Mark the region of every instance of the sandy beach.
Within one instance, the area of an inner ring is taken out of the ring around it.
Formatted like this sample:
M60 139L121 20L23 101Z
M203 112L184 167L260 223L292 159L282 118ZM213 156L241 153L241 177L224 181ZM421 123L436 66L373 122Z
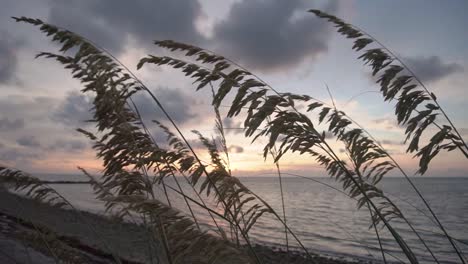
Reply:
M31 237L38 236L37 228L46 233L51 233L61 242L58 246L67 250L75 250L78 255L83 252L92 257L93 262L115 263L113 255L117 255L125 263L151 263L152 253L157 250L150 250L147 245L147 233L143 227L109 219L102 216L80 211L61 209L45 205L35 201L14 195L4 191L0 191L0 211L2 215L2 222L9 220L10 224L21 233L29 233L24 240L31 242ZM40 250L42 249L44 254L49 254L47 248L43 248L43 239L39 238L30 246Z
M122 263L165 263L161 257L164 251L160 248L149 248L148 233L143 226L129 223L86 212L56 208L1 190L0 195L0 243L2 250L0 257L2 263L93 263L116 263L116 258ZM288 254L282 249L256 245L255 248L264 263L311 263L299 252L292 252ZM314 259L319 263L351 263L346 261L317 256Z

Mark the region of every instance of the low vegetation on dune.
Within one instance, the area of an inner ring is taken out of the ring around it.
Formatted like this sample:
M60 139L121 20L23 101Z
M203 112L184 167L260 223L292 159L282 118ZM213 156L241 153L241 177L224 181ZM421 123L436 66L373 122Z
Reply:
M300 230L301 226L289 226L284 198L279 212L248 187L231 172L228 147L222 120L227 117L243 122L244 136L255 142L265 142L262 151L265 159L270 158L276 168L281 189L278 194L283 198L281 161L284 155L293 153L325 168L327 175L341 184L343 192L356 202L357 207L368 212L370 229L375 233L383 262L419 263L419 256L414 251L415 244L423 247L432 257L434 262L439 263L438 255L419 233L405 214L380 187L379 182L390 172L402 175L417 194L430 214L426 215L436 226L461 263L467 263L457 244L412 181L409 175L383 146L370 133L334 104L330 105L311 96L281 92L233 60L200 47L171 40L155 41L155 45L166 51L165 56L149 55L140 59L137 68L169 67L177 70L192 80L196 91L207 89L212 92L212 106L215 117L216 135L214 139L197 131L193 131L209 154L209 160L203 159L158 98L151 90L114 56L85 37L38 19L14 17L16 21L35 26L61 46L59 53L41 52L36 56L55 60L71 72L72 76L82 82L82 92L92 95L94 130L77 129L93 143L93 148L103 164L102 175L93 176L84 169L79 169L88 176L97 200L105 202L107 211L124 219L131 216L139 218L150 231L153 238L146 242L158 244L159 252L155 254L164 263L271 263L253 243L249 233L262 217L274 218L284 227L284 246L289 255L293 255L291 244L296 245L306 263L321 263L293 230ZM336 27L337 32L350 40L361 61L370 67L384 101L394 105L397 123L406 128L404 140L410 153L419 161L418 174L424 174L435 157L449 151L456 151L468 159L468 146L439 103L438 99L396 54L361 29L338 18L318 10L309 10L310 14L326 20ZM74 209L71 203L46 183L28 174L12 168L0 167L2 181L11 183L13 189L25 191L28 196L56 206ZM166 134L168 140L163 145L153 138L150 124L145 123L133 98L137 94L147 94L169 122L153 120L159 130ZM387 251L380 237L385 230L397 244L404 258L399 258ZM394 226L395 221L405 223L419 240L410 243ZM188 215L173 207L167 191L179 195L189 209ZM211 218L213 230L201 224L193 207L203 208ZM345 158L335 146L331 141L338 141L344 146ZM188 184L197 197L187 194L180 184ZM159 200L155 190L163 190L164 200ZM221 105L230 105L225 115L220 110ZM175 187L166 184L168 177L175 182Z

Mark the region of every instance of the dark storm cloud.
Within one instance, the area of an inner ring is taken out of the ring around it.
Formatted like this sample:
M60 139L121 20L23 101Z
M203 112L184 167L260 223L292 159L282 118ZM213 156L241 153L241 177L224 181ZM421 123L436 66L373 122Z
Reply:
M92 106L92 98L86 95L75 92L70 92L56 109L52 116L52 120L71 127L82 127L93 123L85 122L89 120L93 118L91 110ZM178 89L160 88L153 91L172 118L179 124L185 123L194 118L198 118L194 111L194 107L195 101L190 97ZM142 94L138 94L133 96L133 102L138 106L138 110L144 120L147 124L153 120L165 121L167 118L152 100L149 96Z
M198 1L188 0L168 1L164 0L142 1L112 0L84 0L80 1L52 1L49 19L52 23L82 34L113 52L120 52L126 43L126 38L129 36L142 43L141 46L151 46L154 39L172 39L185 42L196 43L201 41L202 37L195 27L195 21L201 14L201 7Z
M46 152L52 151L59 152L63 151L68 152L78 152L85 149L87 147L87 143L81 140L70 138L69 139L65 138L60 139L56 140L51 144L41 144L38 139L34 136L30 135L19 137L16 141L17 144L23 147L32 148L36 149L39 152L48 151Z
M69 139L65 138L59 139L55 141L51 144L41 144L35 136L27 135L19 138L16 141L17 144L23 147L32 148L37 149L38 152L48 151L62 152L60 151L71 152L78 152L85 149L87 145L84 141L71 138Z
M283 69L300 64L306 60L312 60L319 54L328 51L328 41L331 35L330 27L323 21L321 21L306 11L314 6L310 2L299 0L291 0L287 1L279 0L264 1L260 0L243 0L233 5L227 18L215 26L214 33L215 40L219 42L219 50L252 68L267 71ZM336 13L338 5L336 1L329 1L326 7L319 7L330 13Z
M440 57L436 56L431 56L429 57L421 57L405 58L405 60L408 65L423 82L427 82L436 81L454 73L461 72L464 70L463 66L456 63L446 63L442 61Z
M187 122L198 117L195 113L195 100L185 94L180 89L160 88L152 91L162 104L171 117L175 121L179 124ZM167 118L150 97L142 94L134 97L134 102L138 107L138 109L144 121L151 120L165 121Z
M22 119L3 117L4 118L0 118L0 131L14 131L20 129L22 129L24 126L24 120Z
M76 92L72 92L67 95L62 103L58 107L52 115L53 120L66 125L75 127L80 126L86 125L85 121L90 120L92 117L90 110L92 106L91 98L83 94Z
M4 161L8 162L11 161L15 161L30 160L39 158L39 155L31 152L29 151L22 151L15 148L11 148L3 146L0 146L0 161Z
M42 146L41 145L37 139L33 136L24 136L19 138L15 141L21 146L26 147L30 147L34 148Z
M11 95L11 96L0 97L0 112L3 117L0 116L0 127L4 132L7 128L4 126L12 125L19 129L28 124L28 123L43 122L47 120L50 109L54 107L57 102L55 98L40 96L34 97Z
M87 146L88 145L84 142L80 140L73 139L69 139L65 140L66 139L62 139L55 141L55 144L49 145L48 150L56 151L77 152L84 150Z
M0 84L4 83L8 83L13 80L18 61L17 62L16 48L14 47L18 44L11 40L11 36L9 34L0 31Z
M0 146L0 161L13 161L17 164L45 157L47 153L54 152L76 152L84 149L87 145L82 141L72 138L77 135L63 134L63 127L59 126L57 122L51 122L51 117L53 110L60 106L60 102L56 99L48 97L33 97L29 98L22 96L7 96L0 99L0 113L4 116L0 118L0 129L4 146ZM69 99L68 101L76 101L80 102L80 100ZM71 122L72 119L63 119ZM62 107L64 110L69 108ZM68 96L72 98L77 98L72 96Z

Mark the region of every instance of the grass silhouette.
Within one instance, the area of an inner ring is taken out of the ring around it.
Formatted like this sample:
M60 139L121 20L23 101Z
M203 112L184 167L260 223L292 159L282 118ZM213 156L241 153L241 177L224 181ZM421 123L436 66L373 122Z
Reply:
M102 175L94 177L80 167L82 172L89 177L97 198L106 203L106 210L122 218L131 216L141 219L150 232L149 244L162 244L164 252L158 255L168 263L265 263L248 234L261 217L271 217L284 226L286 248L289 253L289 244L293 238L304 252L308 263L319 263L315 255L311 253L292 230L301 228L288 226L282 183L282 173L279 163L286 153L296 153L323 167L329 176L342 184L342 192L356 201L357 207L369 211L369 220L377 238L383 262L387 263L387 256L395 257L384 248L380 234L384 228L390 233L409 263L420 263L413 246L393 225L396 220L407 224L437 264L439 259L405 214L379 186L379 182L391 171L400 171L430 212L431 221L435 222L462 262L466 263L464 257L436 215L408 175L389 153L371 134L335 105L329 105L310 96L280 92L256 75L232 60L203 48L171 40L155 41L155 45L168 51L166 56L148 55L139 61L137 69L148 66L169 67L178 70L193 81L196 90L211 89L217 138L210 139L197 131L193 131L209 154L209 161L203 160L155 94L112 54L82 36L38 19L15 17L16 22L24 22L36 26L53 41L61 45L60 53L41 52L36 56L57 60L84 84L81 92L93 94L93 120L97 132L77 129L93 142L93 148L104 167ZM309 11L335 25L338 32L353 41L353 49L361 54L359 59L371 67L384 101L395 102L395 116L399 124L406 127L407 153L414 153L419 162L418 173L425 174L433 158L445 151L459 151L468 159L468 147L458 131L440 105L436 97L393 52L364 31L333 16L318 10ZM279 180L282 212L277 212L261 197L247 187L231 171L225 132L219 107L224 104L230 105L226 117L241 119L244 125L244 136L254 142L267 141L263 146L263 158L271 157L276 167ZM26 190L28 196L55 206L72 206L61 195L44 182L17 170L1 167L0 172L5 182L13 182L16 189ZM167 136L167 146L161 146L156 142L140 114L139 107L131 98L136 94L147 94L168 120L170 127L153 120ZM216 228L209 230L200 226L193 206L204 208ZM167 189L181 196L190 213L186 215L172 205ZM345 146L346 159L342 159L326 134L330 134ZM196 200L185 193L176 176L181 176L197 195ZM434 126L438 129L421 148L421 135L429 135L428 126ZM163 188L166 201L157 200L155 185ZM175 180L177 189L165 184L168 178ZM440 125L437 118L442 118L450 125ZM215 206L208 204L209 198L215 200ZM112 252L115 261L119 263L119 257ZM321 123L325 130L318 130Z

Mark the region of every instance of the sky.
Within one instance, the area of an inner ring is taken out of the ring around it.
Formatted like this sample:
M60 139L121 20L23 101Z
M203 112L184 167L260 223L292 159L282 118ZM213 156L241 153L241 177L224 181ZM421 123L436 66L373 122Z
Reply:
M417 171L417 160L405 153L404 128L397 125L393 110L394 104L383 101L369 69L356 59L358 54L351 50L352 42L337 34L331 25L305 11L315 8L334 14L371 34L402 58L435 94L466 140L468 136L468 123L466 99L468 75L468 35L464 33L468 24L468 2L463 0L403 0L385 1L363 0L359 1L251 0L181 0L177 1L149 0L126 1L122 0L78 1L40 0L3 0L0 15L0 163L33 173L77 173L77 165L96 172L101 168L101 162L96 158L90 142L75 130L80 127L92 130L92 124L86 122L91 116L89 110L92 98L87 94L80 93L80 83L57 63L43 59L33 59L39 51L57 52L57 47L30 25L14 23L10 16L25 16L40 19L76 32L92 40L122 60L160 99L187 136L194 128L210 138L214 134L214 119L209 92L196 92L190 80L178 71L149 66L137 71L136 66L138 60L148 54L158 55L167 53L152 44L154 40L170 39L200 46L233 59L261 77L278 91L306 94L331 103L326 87L330 88L337 106L366 128L386 147L410 175ZM266 175L276 170L271 161L262 159L262 140L252 144L250 139L245 139L240 129L228 129L227 137L233 171L237 176ZM468 163L458 151L440 154L431 164L426 176L468 176ZM280 163L282 170L307 176L326 176L310 156L288 155ZM146 120L158 119L163 122L167 121L146 96L134 98ZM242 119L224 119L226 128L242 128ZM152 126L154 136L164 139L162 133ZM203 151L193 136L189 136L199 152ZM340 151L339 142L332 142L333 146Z

